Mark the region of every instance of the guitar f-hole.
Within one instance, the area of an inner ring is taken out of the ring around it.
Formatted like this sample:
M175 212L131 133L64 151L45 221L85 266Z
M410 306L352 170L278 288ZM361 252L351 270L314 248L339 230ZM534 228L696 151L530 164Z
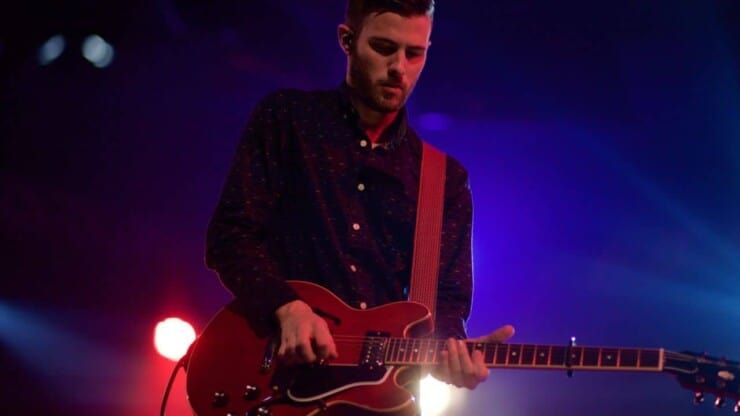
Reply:
M315 314L319 316L332 321L337 326L341 324L341 319L324 311L320 308L316 307L311 308Z

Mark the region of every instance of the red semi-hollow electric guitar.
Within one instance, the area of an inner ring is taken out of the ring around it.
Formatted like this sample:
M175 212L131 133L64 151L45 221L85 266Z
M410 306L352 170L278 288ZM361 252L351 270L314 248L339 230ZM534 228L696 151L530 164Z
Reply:
M416 415L418 410L412 394L403 387L419 377L419 367L436 363L445 341L424 337L431 333L432 325L429 312L423 305L412 302L397 302L366 310L352 308L323 287L309 282L291 281L291 285L305 302L327 321L337 346L339 358L326 365L284 367L275 359L279 339L269 323L256 321L246 307L234 301L219 312L207 326L191 349L187 367L187 385L188 399L196 416L246 415L279 416L403 416ZM663 372L674 375L682 386L695 392L698 402L708 393L716 396L715 405L722 406L727 399L740 400L740 363L692 353L677 353L659 349L508 344L469 343L468 348L481 350L489 367L516 369L534 369ZM735 411L740 413L740 406L736 403Z

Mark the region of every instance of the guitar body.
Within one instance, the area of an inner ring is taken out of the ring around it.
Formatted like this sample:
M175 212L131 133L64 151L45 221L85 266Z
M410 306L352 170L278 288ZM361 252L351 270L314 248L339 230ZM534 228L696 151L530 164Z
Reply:
M235 300L223 309L212 319L191 349L191 354L187 366L187 386L188 400L197 416L256 415L287 416L368 416L372 415L401 416L418 415L418 409L413 394L403 387L418 379L418 372L414 367L375 365L376 361L366 359L375 350L365 340L374 333L382 333L382 337L410 338L429 335L432 330L431 317L427 308L420 304L411 302L397 302L366 310L352 308L326 289L316 284L300 281L289 281L303 300L325 319L335 339L339 357L329 365L282 366L276 355L280 336L269 323L256 321L246 308Z

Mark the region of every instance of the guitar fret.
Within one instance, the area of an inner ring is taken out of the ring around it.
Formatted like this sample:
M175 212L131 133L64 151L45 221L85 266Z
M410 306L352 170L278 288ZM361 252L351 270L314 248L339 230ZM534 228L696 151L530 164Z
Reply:
M484 345L484 363L496 364L495 363L494 359L495 357L495 352L498 345L499 344L491 344L487 343L485 344Z
M601 360L600 361L600 367L618 367L618 350L612 349L602 349L600 356Z
M515 351L511 351L511 355L514 359L516 362L512 364L519 365L521 365L522 349L523 345L519 344L517 347L519 348Z
M528 346L522 345L522 349L521 364L524 365L532 365L534 360L535 347Z
M471 354L476 350L481 351L485 364L492 367L563 368L569 363L573 369L622 369L627 370L660 369L662 357L660 350L654 349L588 347L527 344L510 344L465 342L465 346ZM432 338L388 338L385 342L383 355L386 362L397 364L437 364L441 359L440 353L446 349L446 341Z
M514 349L518 346L516 345L508 345L507 352L507 365L514 365L516 364L515 360L518 354Z
M538 366L549 366L550 352L549 348L543 346L539 348L535 347L535 360L534 364Z
M566 360L567 359L566 354L566 347L560 346L551 347L551 351L550 355L551 359L549 363L552 366L565 366Z
M409 349L409 340L406 339L402 340L401 345L399 350L399 354L398 361L402 363L407 361L406 360L406 356Z
M435 340L431 339L426 339L426 348L425 346L426 353L423 361L426 363L435 363Z
M395 338L392 338L388 340L388 348L386 348L385 353L385 361L392 361L393 359L393 345L395 344L396 340Z
M423 363L425 359L425 351L426 351L424 346L425 344L425 339L420 339L418 343L416 363Z
M508 352L509 344L499 344L496 346L495 357L495 363L498 365L504 365L508 364Z
M568 362L571 367L583 367L584 363L584 348L580 347L575 347L570 347L570 354L563 363L564 366Z
M620 367L625 367L638 368L638 357L639 351L632 349L621 350L620 359Z
M598 367L599 365L600 357L599 348L592 348L586 347L582 349L581 361L580 366L583 367Z
M399 348L397 354L396 361L401 363L405 362L405 359L406 353L408 349L408 340L406 339L401 339L399 343Z
M407 353L405 361L407 363L411 363L414 361L415 347L415 343L418 341L415 339L411 339L409 345L407 349Z
M639 366L641 368L660 368L660 350L642 350L641 360Z

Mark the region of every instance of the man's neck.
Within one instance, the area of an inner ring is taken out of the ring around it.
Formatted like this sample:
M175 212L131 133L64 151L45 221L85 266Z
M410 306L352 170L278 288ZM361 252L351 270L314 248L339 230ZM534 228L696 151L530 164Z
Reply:
M383 133L394 121L398 113L398 111L390 113L382 113L374 110L365 105L361 100L351 96L351 100L359 116L360 122L360 126L373 144L380 144Z

